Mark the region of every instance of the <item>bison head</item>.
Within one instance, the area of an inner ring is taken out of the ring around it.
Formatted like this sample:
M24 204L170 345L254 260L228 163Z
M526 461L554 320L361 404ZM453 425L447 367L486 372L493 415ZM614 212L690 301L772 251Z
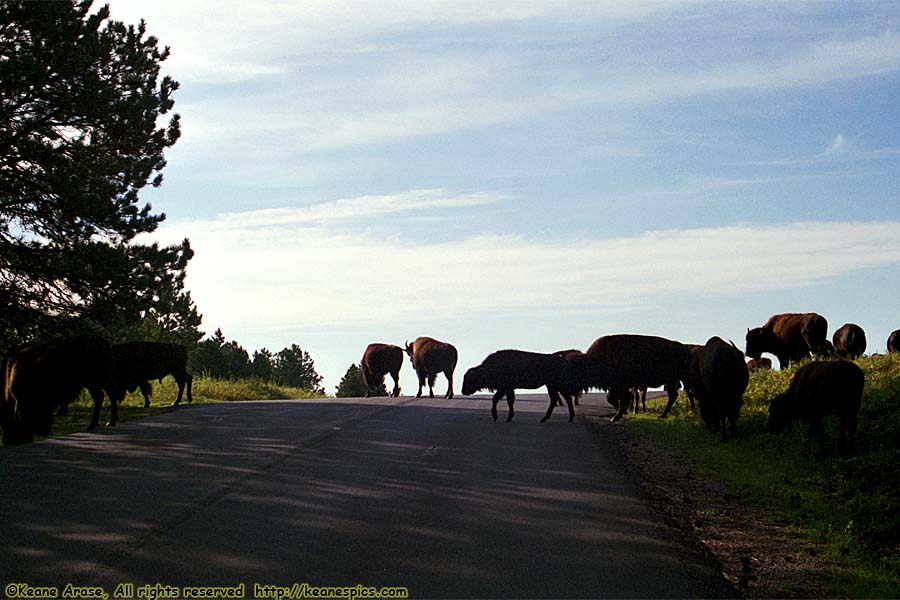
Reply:
M488 386L484 383L483 369L479 366L468 369L464 376L462 388L462 393L465 395L471 395Z
M410 344L408 340L407 340L404 347L404 351L406 352L410 359L411 361L413 358L413 349L414 351L413 345Z
M745 352L746 356L755 359L760 359L761 355L764 351L765 339L765 333L761 327L750 329L748 328L746 336L746 348Z

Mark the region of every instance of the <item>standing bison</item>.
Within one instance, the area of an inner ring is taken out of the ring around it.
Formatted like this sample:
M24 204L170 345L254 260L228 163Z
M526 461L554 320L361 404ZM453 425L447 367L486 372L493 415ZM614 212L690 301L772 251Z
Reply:
M798 314L794 313L775 314L761 327L748 329L746 336L746 356L758 360L763 352L773 353L778 359L782 369L793 363L812 354L830 354L831 343L826 339L827 333L827 320L817 313Z
M192 375L187 371L188 353L187 347L181 344L146 341L136 341L116 345L112 348L115 361L115 373L120 395L118 402L123 399L126 391L131 392L140 387L144 400L144 406L149 408L151 391L150 380L160 380L168 375L172 375L178 384L178 394L172 405L178 405L181 401L186 387L188 404L192 402Z
M497 403L505 396L508 404L508 414L507 421L511 421L514 415L515 389L535 389L546 386L550 399L549 407L540 422L544 422L549 418L560 399L560 390L564 385L566 366L566 357L560 353L545 354L513 350L501 350L491 354L479 365L470 369L465 373L462 390L463 395L470 395L482 389L488 389L496 392L493 397L491 413L494 420L498 418ZM574 408L571 396L566 396L569 412L569 422L574 420Z
M114 377L114 357L109 343L101 337L88 334L55 341L20 345L3 360L2 371L4 380L0 393L0 426L5 445L32 442L36 435L48 435L52 428L54 411L74 401L82 389L88 388L94 404L88 430L97 426L105 392L110 401L111 415L108 425L113 426L117 420L117 390Z
M590 347L584 355L571 357L568 362L569 366L566 382L567 389L603 388L608 390L608 399L617 409L611 420L615 421L624 415L630 403L630 389L637 387L651 387L666 386L669 400L661 416L665 417L677 398L679 383L689 381L691 350L686 346L678 342L655 336L621 334L600 337Z
M843 453L851 446L856 429L858 414L861 404L864 385L864 374L857 365L848 361L838 360L834 361L817 361L805 365L796 371L786 392L772 399L769 408L769 427L774 434L784 430L788 423L798 419L809 423L809 435L818 441L820 451L824 449L825 443L823 423L824 416L835 415L840 419L840 430L837 448Z
M583 392L581 389L569 389L562 385L559 390L560 395L568 401L569 396L573 399L574 405L578 406ZM584 355L582 351L575 349L569 349L558 351L555 354L559 355L566 359L567 363L571 357ZM561 398L557 405L562 406L562 400Z
M743 353L731 343L726 342L718 337L711 337L698 353L697 358L692 364L691 380L694 393L698 401L701 417L710 429L721 428L721 440L727 442L729 431L732 438L736 436L736 424L743 401L743 395L749 382L749 372Z
M378 394L383 385L386 374L390 374L394 382L394 386L391 396L396 397L400 396L399 375L402 364L404 351L399 346L381 343L372 343L367 346L360 362L363 380L366 390L365 398L374 393Z
M889 336L887 342L887 352L900 352L900 329L899 329L892 332Z
M419 337L411 343L406 342L405 349L417 374L419 386L416 398L420 398L422 394L422 388L427 381L429 388L429 397L434 397L434 383L438 374L443 373L448 381L448 390L444 397L448 399L453 398L453 373L457 364L458 356L457 350L453 345L426 337Z
M848 323L843 325L834 332L832 340L835 352L838 357L852 360L864 354L867 344L865 332L858 324Z

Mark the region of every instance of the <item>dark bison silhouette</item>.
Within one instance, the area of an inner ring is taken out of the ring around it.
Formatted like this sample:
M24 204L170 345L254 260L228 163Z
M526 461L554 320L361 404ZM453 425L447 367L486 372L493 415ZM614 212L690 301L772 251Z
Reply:
M864 354L867 344L865 332L859 325L851 323L846 323L839 328L834 332L832 340L835 353L838 357L852 360Z
M549 407L540 422L545 422L551 415L557 403L561 401L560 390L564 387L567 365L565 356L561 353L545 354L515 350L501 350L488 355L480 365L470 368L464 375L462 394L470 395L482 389L496 391L492 399L491 413L494 420L498 418L497 403L505 396L508 404L508 422L514 418L515 389L535 389L546 386L550 399ZM568 406L570 423L574 418L573 398L570 394L566 399Z
M627 334L619 334L599 337L582 356L569 357L566 381L566 388L586 390L592 388L606 389L611 404L618 408L611 420L615 421L624 415L630 403L631 388L666 386L669 400L661 416L666 417L677 397L680 381L689 382L691 350L685 345L662 337Z
M736 424L743 401L743 395L749 381L749 373L743 353L733 344L714 336L710 338L696 355L697 359L692 362L691 378L693 391L697 398L701 417L710 429L721 429L721 440L727 441L729 432L733 438L736 434Z
M453 398L453 373L457 364L458 356L457 350L453 345L427 337L419 337L411 344L407 341L404 349L408 355L417 374L419 386L416 398L422 397L422 388L427 380L430 397L434 397L433 389L437 374L443 373L448 381L448 390L444 397L448 399Z
M796 371L786 392L773 398L769 407L769 428L774 433L779 433L792 421L798 419L809 423L809 435L818 441L820 451L824 450L825 442L823 420L825 416L836 415L840 420L840 430L837 447L843 454L851 447L856 430L858 415L862 399L864 384L864 374L856 364L844 360L811 362Z
M372 343L366 347L360 364L364 383L366 387L365 397L369 397L373 393L378 393L384 382L385 375L390 374L394 382L394 387L391 394L392 397L399 397L400 393L399 378L399 373L402 366L404 352L402 348L395 345L380 343Z
M899 329L892 332L889 336L887 342L887 352L900 352L900 329Z
M562 399L565 398L567 402L569 397L573 398L574 405L578 406L583 392L583 390L577 389L573 390L567 389L564 385L560 387L559 391L561 398L557 405L562 406ZM567 349L558 351L555 353L564 357L568 361L569 357L583 355L583 351L576 349Z
M82 389L88 388L94 404L88 430L97 426L105 392L110 401L111 415L108 425L113 426L117 420L117 389L114 377L114 360L111 345L99 335L87 334L59 340L20 345L13 349L2 361L3 384L0 390L0 424L4 444L28 443L34 440L35 435L48 435L52 428L54 412L74 401Z
M746 356L758 360L763 352L773 353L778 359L782 369L800 359L808 357L812 354L830 355L830 344L827 340L827 319L816 313L786 313L773 315L762 327L748 329L746 336Z
M177 382L178 392L172 406L180 403L186 388L188 404L192 402L192 375L187 371L188 351L185 345L173 343L146 341L134 341L112 346L115 363L115 375L120 395L117 400L121 402L126 392L133 392L140 387L144 400L144 406L149 408L152 391L150 381L155 380L161 381L166 375L172 375Z

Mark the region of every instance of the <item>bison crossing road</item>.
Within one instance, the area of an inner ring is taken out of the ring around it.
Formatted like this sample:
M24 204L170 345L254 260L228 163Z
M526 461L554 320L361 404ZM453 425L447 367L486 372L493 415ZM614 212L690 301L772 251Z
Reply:
M118 584L245 587L250 597L255 585L407 586L411 597L723 597L735 595L716 572L651 509L620 464L606 401L593 393L582 398L577 420L538 422L547 405L547 394L517 395L518 418L512 424L484 418L485 399L375 398L188 405L178 411L101 430L1 450L0 477L7 492L0 507L4 530L0 552L0 581L42 586L102 586L110 596ZM584 416L606 417L594 428Z

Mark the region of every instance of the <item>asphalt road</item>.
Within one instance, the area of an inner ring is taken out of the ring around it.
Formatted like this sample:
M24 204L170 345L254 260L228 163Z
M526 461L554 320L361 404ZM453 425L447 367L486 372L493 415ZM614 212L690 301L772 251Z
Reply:
M600 396L588 396L570 424L563 406L544 425L538 422L546 407L546 395L520 396L514 422L505 422L505 402L500 405L501 421L491 421L488 398L289 401L194 405L164 415L20 447L0 449L0 586L21 582L33 586L103 586L110 597L119 583L151 584L176 586L234 586L244 582L247 597L254 597L254 585L404 586L413 597L709 597L729 595L729 588L709 565L653 512L626 471L616 464L609 434L586 423L583 415L612 414Z

